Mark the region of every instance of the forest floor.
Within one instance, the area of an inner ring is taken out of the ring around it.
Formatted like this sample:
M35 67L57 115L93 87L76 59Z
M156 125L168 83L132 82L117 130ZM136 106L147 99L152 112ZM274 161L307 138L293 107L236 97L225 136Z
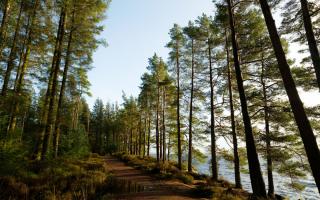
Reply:
M248 199L248 193L242 190L235 190L228 186L221 186L221 183L218 183L214 186L208 186L207 180L194 178L186 183L182 177L186 177L191 176L186 174L181 175L181 172L174 172L170 177L164 176L164 174L155 171L153 167L152 169L147 171L145 166L152 163L152 159L148 158L143 159L136 156L132 156L122 155L122 157L106 156L106 160L109 172L111 173L114 180L113 183L108 184L113 188L113 193L108 196L109 199L175 199L218 199L233 200ZM170 164L168 168L172 168Z

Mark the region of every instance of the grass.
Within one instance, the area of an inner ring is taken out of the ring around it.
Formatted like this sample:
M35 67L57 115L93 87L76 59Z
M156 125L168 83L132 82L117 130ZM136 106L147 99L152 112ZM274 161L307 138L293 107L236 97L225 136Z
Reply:
M104 157L94 154L82 159L77 160L62 158L41 162L24 160L24 168L19 168L15 173L0 177L0 199L61 199L65 200L72 199L95 199L99 189L105 186L110 176L107 170L107 166Z

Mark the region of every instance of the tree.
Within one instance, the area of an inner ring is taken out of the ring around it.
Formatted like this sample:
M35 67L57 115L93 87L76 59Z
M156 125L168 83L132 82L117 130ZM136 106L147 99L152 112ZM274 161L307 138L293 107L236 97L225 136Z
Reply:
M280 38L277 31L267 0L260 0L260 4L265 20L273 47L277 60L280 72L289 100L300 134L303 142L313 175L315 178L315 180L320 194L320 180L316 177L320 177L320 153L315 136L312 129L309 121L305 112L302 102L300 98L293 79L291 73L290 68L287 62L285 54L281 44Z
M193 109L194 93L195 65L195 49L194 45L198 32L197 28L195 27L193 23L189 22L189 23L188 27L185 27L183 31L190 39L191 45L191 75L190 79L191 79L190 98L189 118L189 140L188 159L188 172L192 172L192 138L193 114Z
M234 23L232 8L233 6L231 0L227 0L228 8L229 20L229 24L231 31L231 38L233 50L233 56L234 64L236 75L237 82L241 105L242 116L245 129L245 134L247 150L247 155L248 159L250 176L252 189L254 194L259 197L266 197L265 184L262 175L260 165L253 135L250 117L248 112L247 103L246 97L243 85L243 81L240 66L238 54L238 49L237 45L235 28Z
M181 171L182 167L182 160L181 139L181 135L180 114L180 97L181 93L180 88L180 69L181 49L184 45L185 39L183 35L182 29L176 23L172 29L171 29L169 34L171 38L171 40L167 45L167 47L171 49L170 55L170 61L175 64L176 78L177 94L176 101L176 105L177 113L176 117L177 125L177 134L178 144L177 142L178 150L178 167Z

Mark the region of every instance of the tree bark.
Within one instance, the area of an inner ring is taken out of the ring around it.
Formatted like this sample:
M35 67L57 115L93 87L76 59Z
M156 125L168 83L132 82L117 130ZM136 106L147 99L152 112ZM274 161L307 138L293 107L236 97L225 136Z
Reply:
M311 56L312 61L314 66L317 82L320 91L320 58L319 51L317 45L317 44L313 30L313 27L311 17L309 11L308 5L308 1L306 0L300 0L302 13L304 26L306 32L306 36L308 43L309 49Z
M150 113L147 115L149 115L148 118L148 132L147 147L147 155L149 158L150 154L150 143L151 129L151 124Z
M15 31L11 47L10 46L10 51L9 58L7 64L7 68L6 68L3 80L2 91L2 96L6 96L10 79L11 73L14 67L14 62L16 55L17 50L16 46L18 41L18 37L20 30L20 24L23 8L24 4L22 0L20 3L19 15L18 13L18 15L15 28Z
M189 143L188 160L188 172L192 172L192 129L193 123L192 125L193 119L193 102L194 84L194 39L192 39L191 44L192 57L191 66L191 85L190 98L189 115Z
M264 180L263 179L257 152L254 139L251 123L251 120L248 112L247 103L245 92L243 84L242 74L238 54L238 50L236 38L236 34L234 24L233 13L232 8L233 6L231 0L227 0L229 17L229 23L231 31L231 35L233 51L233 57L236 76L241 106L243 121L245 129L245 137L246 145L250 176L252 189L255 196L265 198L267 197Z
M142 152L141 150L143 149L141 148L142 146L142 127L141 129L142 121L141 116L140 114L139 125L139 137L138 142L139 140L138 149L138 153L140 157Z
M283 81L296 122L303 142L310 165L319 193L320 193L320 152L317 143L316 138L311 127L310 123L308 119L301 100L299 95L288 64L286 58L285 53L282 46L270 8L266 0L260 0L261 7L265 20L277 60L280 73L282 77Z
M163 96L162 115L162 132L163 130L162 137L163 137L162 141L163 145L162 143L163 151L162 149L163 153L163 163L166 159L166 136L165 132L166 133L165 116L166 99L166 89L164 85L163 87L163 93L162 97Z
M211 116L210 123L211 143L211 153L212 179L216 181L218 180L218 169L217 165L216 148L215 126L215 118L214 114L215 110L214 103L214 94L213 75L212 57L212 53L210 41L208 39L208 53L210 76L210 118Z
M230 109L230 116L232 133L233 143L234 164L235 181L236 187L237 188L242 188L241 182L240 171L240 164L238 150L238 144L237 137L235 120L234 111L233 98L232 83L232 79L230 65L229 58L230 58L229 54L229 50L228 33L226 29L226 44L227 60L228 80L229 101Z
M52 131L52 127L55 119L54 110L55 105L56 101L57 85L60 68L61 56L62 50L62 46L64 35L65 21L66 11L64 5L61 9L60 19L58 32L57 36L57 40L56 44L57 44L54 54L55 60L53 57L52 68L52 84L48 84L48 91L47 91L49 99L49 105L46 119L44 136L41 154L41 160L45 160L48 148L50 136Z
M156 149L157 163L159 163L160 159L160 151L159 147L160 149L159 142L160 142L159 139L159 109L160 95L160 91L159 80L157 80L157 99L156 108L157 106L156 111Z
M6 42L4 42L6 38L6 28L8 16L10 8L10 0L5 0L2 18L0 29L0 42L1 40L0 45L0 61L2 58L2 52L4 48L4 43Z
M68 73L69 68L70 64L70 58L72 50L72 44L74 28L75 8L74 9L72 14L71 27L69 35L67 49L65 63L63 74L62 82L61 84L59 97L57 110L56 113L56 118L54 130L53 139L53 143L54 157L56 158L58 155L59 140L60 134L61 114L61 112L63 101Z
M176 98L177 114L177 135L178 145L177 143L178 151L178 169L181 170L182 170L182 158L181 141L181 137L180 120L180 71L179 48L177 44L176 60L177 74L177 94Z
M146 153L146 139L147 125L147 115L145 111L144 121L144 125L143 140L143 159L145 157Z
M269 112L269 109L267 101L267 93L266 89L265 78L264 73L265 75L265 70L263 54L262 52L261 67L261 79L263 96L264 108L264 118L265 124L266 144L267 164L268 184L268 196L272 198L276 197L275 196L274 191L273 172L272 165L271 148L270 133Z

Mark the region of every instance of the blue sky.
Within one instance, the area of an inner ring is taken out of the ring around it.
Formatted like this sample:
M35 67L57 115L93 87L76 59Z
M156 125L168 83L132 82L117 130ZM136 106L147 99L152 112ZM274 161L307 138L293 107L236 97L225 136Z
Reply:
M108 47L101 47L94 53L94 68L89 74L89 79L92 85L91 92L93 96L88 98L88 103L92 106L96 98L100 98L104 101L117 101L121 103L122 91L129 95L135 96L139 93L140 77L146 71L147 59L152 56L155 52L167 60L168 49L164 48L169 39L168 30L176 23L182 26L187 25L189 20L193 20L204 13L213 15L214 5L211 0L113 0L107 12L107 18L103 23L105 26L105 30L100 37L104 38L108 43Z

